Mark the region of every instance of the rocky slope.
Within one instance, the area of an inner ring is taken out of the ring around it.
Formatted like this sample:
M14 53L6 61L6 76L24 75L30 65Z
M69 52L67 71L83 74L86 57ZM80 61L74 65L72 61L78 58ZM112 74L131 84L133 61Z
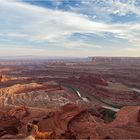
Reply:
M61 106L66 104L70 102L76 102L77 98L76 100L75 94L71 93L67 88L62 87L57 83L53 81L51 81L41 84L36 83L22 84L17 84L9 87L3 88L0 89L0 105L4 107L5 106L14 106L25 105L31 107L46 108L53 108Z
M5 83L10 81L23 80L28 80L30 78L26 77L22 77L10 76L4 75L0 75L0 83Z
M21 107L10 109L6 112L0 112L0 124L1 122L0 131L0 136L4 138L21 138L25 137L25 130L27 122L31 122L36 120L38 123L39 129L41 132L52 131L53 133L53 138L73 138L94 139L109 139L107 138L116 139L132 139L136 138L139 139L140 137L140 125L138 120L140 115L139 112L140 108L139 106L127 107L122 108L116 115L116 118L111 122L105 123L104 119L102 119L98 116L97 112L91 113L88 108L80 107L74 104L69 103L61 107L57 110L37 110L35 111L30 108L22 107Z

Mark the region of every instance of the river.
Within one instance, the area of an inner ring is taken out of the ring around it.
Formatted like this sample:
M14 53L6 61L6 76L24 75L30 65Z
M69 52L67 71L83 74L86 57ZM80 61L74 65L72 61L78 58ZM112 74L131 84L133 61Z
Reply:
M137 92L140 93L140 90L136 88L132 88L132 90Z
M111 110L115 112L117 112L121 109L116 108L106 105L102 105L103 108ZM81 98L83 101L88 102L90 101L86 98L81 96L80 92L77 90L76 91L76 92L79 98Z
M77 95L77 96L85 102L90 102L88 99L88 98L82 96L80 92L76 89L74 89L76 88L68 84L61 84L73 90ZM110 106L106 104L107 105L101 105L103 108L111 110L115 112L118 112L120 109ZM105 104L105 103L104 102L104 104Z

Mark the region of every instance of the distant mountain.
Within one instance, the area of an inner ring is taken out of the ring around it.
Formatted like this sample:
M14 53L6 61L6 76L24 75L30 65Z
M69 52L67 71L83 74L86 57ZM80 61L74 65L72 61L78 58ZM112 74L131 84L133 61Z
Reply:
M23 56L0 56L0 59L78 59L82 57L74 57L60 56L38 56L30 55L27 55Z

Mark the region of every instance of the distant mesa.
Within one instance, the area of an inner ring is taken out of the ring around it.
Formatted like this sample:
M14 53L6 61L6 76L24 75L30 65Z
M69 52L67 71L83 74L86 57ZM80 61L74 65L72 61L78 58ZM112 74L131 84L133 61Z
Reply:
M133 62L140 64L140 57L90 57L91 62L96 64L99 63L125 63L129 62L130 63L135 63Z

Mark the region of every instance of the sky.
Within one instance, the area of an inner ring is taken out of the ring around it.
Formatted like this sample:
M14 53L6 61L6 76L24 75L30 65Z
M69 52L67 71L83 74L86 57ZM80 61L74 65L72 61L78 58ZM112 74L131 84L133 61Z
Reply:
M41 56L54 56L77 57L100 56L140 56L140 0L0 0L0 56L24 56L28 55Z

